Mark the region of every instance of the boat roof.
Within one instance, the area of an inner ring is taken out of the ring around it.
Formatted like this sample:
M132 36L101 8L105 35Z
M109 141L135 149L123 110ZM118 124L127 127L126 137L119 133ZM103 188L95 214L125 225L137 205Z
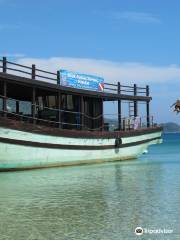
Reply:
M53 73L43 70L37 69L35 65L32 65L32 67L25 66L15 63L7 61L4 57L3 60L0 60L0 69L2 69L2 72L0 72L0 81L6 81L12 84L12 90L10 86L9 92L11 92L11 96L15 98L22 99L25 94L27 98L28 91L27 93L19 89L19 85L30 87L34 87L39 89L56 92L61 92L69 94L79 95L84 96L98 98L102 98L106 101L124 100L135 101L143 101L147 102L152 99L149 95L149 86L143 87L137 87L136 83L132 86L128 86L122 85L119 82L115 84L109 83L104 83L104 91L95 91L83 89L67 87L60 84L59 70L57 73ZM15 90L15 86L18 88Z

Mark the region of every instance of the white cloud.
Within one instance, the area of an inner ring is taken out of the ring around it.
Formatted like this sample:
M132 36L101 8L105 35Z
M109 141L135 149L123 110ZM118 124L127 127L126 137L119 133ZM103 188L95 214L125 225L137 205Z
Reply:
M110 17L116 20L122 20L122 19L134 22L141 23L161 23L161 20L157 17L150 13L143 12L129 11L120 12L116 11L118 12L112 12L110 13Z
M122 20L131 22L140 23L150 23L159 24L161 23L161 19L160 19L156 16L151 13L144 12L130 11L97 11L92 12L97 15L105 17L113 20L117 22L122 21Z
M18 63L26 65L36 64L38 68L50 71L55 72L60 69L66 69L74 71L78 71L84 73L91 74L104 77L106 82L115 82L119 81L123 83L128 83L130 84L135 82L141 84L157 83L172 82L178 82L180 78L180 67L176 65L160 66L156 66L140 63L115 62L111 61L104 60L90 59L82 58L54 57L49 59L27 58L21 58L17 60Z
M93 14L104 17L104 18L108 18L117 22L124 20L125 21L133 22L138 23L145 24L149 23L158 24L162 23L161 19L157 16L156 16L151 13L146 12L132 11L99 11L95 10L94 12L93 10Z

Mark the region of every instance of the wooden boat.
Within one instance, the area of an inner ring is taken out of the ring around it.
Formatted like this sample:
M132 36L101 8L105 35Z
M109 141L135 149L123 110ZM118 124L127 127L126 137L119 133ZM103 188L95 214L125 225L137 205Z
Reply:
M149 95L149 87L124 86L119 83L115 84L101 83L100 89L90 90L82 87L66 86L62 84L61 72L53 73L38 69L34 64L30 67L11 62L4 57L0 62L0 67L2 71L0 74L0 171L29 169L81 164L131 159L137 158L141 154L146 152L149 145L154 144L161 143L161 136L162 128L152 123L150 115L149 106L151 99ZM117 101L118 111L118 126L112 131L106 122L103 112L103 103L106 101ZM146 125L143 124L138 112L138 102L144 102L146 106ZM127 118L123 118L122 113L123 101L129 101L131 105L130 113L132 114ZM77 79L82 76L76 74ZM80 85L84 81L79 81Z

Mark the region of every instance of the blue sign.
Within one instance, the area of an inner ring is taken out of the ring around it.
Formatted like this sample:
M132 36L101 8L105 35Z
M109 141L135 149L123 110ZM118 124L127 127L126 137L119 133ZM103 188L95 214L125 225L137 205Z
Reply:
M60 70L60 84L64 86L69 87L83 89L95 91L103 91L104 89L104 80L103 78L90 75L82 74L75 72L64 70Z

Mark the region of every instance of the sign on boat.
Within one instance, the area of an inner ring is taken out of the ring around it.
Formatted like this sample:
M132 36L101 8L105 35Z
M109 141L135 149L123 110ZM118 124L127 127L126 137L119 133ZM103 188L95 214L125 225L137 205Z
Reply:
M68 87L90 90L95 91L103 91L104 89L104 80L103 78L91 75L83 74L76 72L65 70L60 70L60 81L61 85Z

